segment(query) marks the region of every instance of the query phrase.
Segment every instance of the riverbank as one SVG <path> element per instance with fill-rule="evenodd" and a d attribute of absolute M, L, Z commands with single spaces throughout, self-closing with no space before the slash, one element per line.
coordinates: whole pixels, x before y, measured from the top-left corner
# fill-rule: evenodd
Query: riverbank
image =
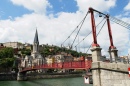
<path fill-rule="evenodd" d="M 0 74 L 0 81 L 10 81 L 17 80 L 17 74 L 15 73 L 16 74 L 12 73 L 8 73 L 10 74 Z"/>
<path fill-rule="evenodd" d="M 31 77 L 29 74 L 27 77 L 28 80 L 41 79 L 45 79 L 58 78 L 64 78 L 77 77 L 81 77 L 82 75 L 82 73 L 54 73 L 50 74 L 34 74 L 32 75 L 31 73 Z"/>
<path fill-rule="evenodd" d="M 84 73 L 30 73 L 32 74 L 27 74 L 27 80 L 31 80 L 40 79 L 45 79 L 58 78 L 64 78 L 77 77 L 82 77 L 82 74 Z M 9 73 L 11 74 L 0 74 L 0 81 L 13 81 L 17 80 L 17 74 L 16 73 L 14 74 Z"/>
<path fill-rule="evenodd" d="M 38 79 L 34 80 L 22 81 L 0 81 L 0 86 L 92 86 L 92 84 L 85 84 L 84 82 L 84 78 L 82 77 L 76 77 L 72 78 L 58 78 L 54 79 L 56 78 L 52 79 Z"/>

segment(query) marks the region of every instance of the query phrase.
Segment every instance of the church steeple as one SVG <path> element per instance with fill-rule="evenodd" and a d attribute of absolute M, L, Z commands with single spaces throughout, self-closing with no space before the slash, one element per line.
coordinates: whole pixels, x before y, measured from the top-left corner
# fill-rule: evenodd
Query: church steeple
<path fill-rule="evenodd" d="M 33 53 L 38 53 L 39 49 L 39 44 L 38 35 L 37 28 L 36 30 L 34 39 L 33 48 Z"/>
<path fill-rule="evenodd" d="M 38 43 L 39 45 L 38 34 L 37 29 L 36 29 L 34 41 L 34 43 Z"/>

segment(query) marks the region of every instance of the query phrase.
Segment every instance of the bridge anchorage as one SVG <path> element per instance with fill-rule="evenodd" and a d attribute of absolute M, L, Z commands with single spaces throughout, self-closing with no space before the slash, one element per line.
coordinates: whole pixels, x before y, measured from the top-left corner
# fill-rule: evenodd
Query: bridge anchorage
<path fill-rule="evenodd" d="M 19 72 L 18 71 L 17 77 L 17 81 L 22 81 L 27 80 L 26 72 L 21 72 L 23 73 Z"/>
<path fill-rule="evenodd" d="M 33 72 L 41 68 L 37 67 L 39 68 L 33 67 L 35 68 L 30 67 L 26 68 L 19 67 L 19 72 L 17 74 L 17 81 L 23 81 L 27 80 L 27 75 L 26 75 L 28 71 L 33 71 Z"/>
<path fill-rule="evenodd" d="M 17 81 L 22 81 L 27 80 L 26 71 L 22 72 L 22 68 L 20 66 L 19 71 L 17 74 Z"/>

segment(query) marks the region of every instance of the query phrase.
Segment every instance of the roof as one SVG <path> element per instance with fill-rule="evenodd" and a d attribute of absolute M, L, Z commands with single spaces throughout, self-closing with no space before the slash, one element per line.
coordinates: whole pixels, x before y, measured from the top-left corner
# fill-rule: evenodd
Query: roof
<path fill-rule="evenodd" d="M 32 59 L 32 56 L 27 56 L 26 54 L 25 59 L 26 60 Z"/>
<path fill-rule="evenodd" d="M 38 43 L 39 45 L 38 34 L 37 30 L 36 28 L 35 38 L 34 39 L 34 43 Z"/>

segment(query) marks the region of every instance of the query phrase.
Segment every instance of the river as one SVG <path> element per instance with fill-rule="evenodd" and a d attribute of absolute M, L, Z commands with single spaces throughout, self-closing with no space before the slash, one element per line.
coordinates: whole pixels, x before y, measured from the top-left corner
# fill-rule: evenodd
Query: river
<path fill-rule="evenodd" d="M 64 78 L 50 79 L 41 79 L 26 81 L 0 81 L 0 86 L 93 86 L 89 84 L 85 84 L 84 81 L 83 77 L 76 77 L 74 78 Z"/>

